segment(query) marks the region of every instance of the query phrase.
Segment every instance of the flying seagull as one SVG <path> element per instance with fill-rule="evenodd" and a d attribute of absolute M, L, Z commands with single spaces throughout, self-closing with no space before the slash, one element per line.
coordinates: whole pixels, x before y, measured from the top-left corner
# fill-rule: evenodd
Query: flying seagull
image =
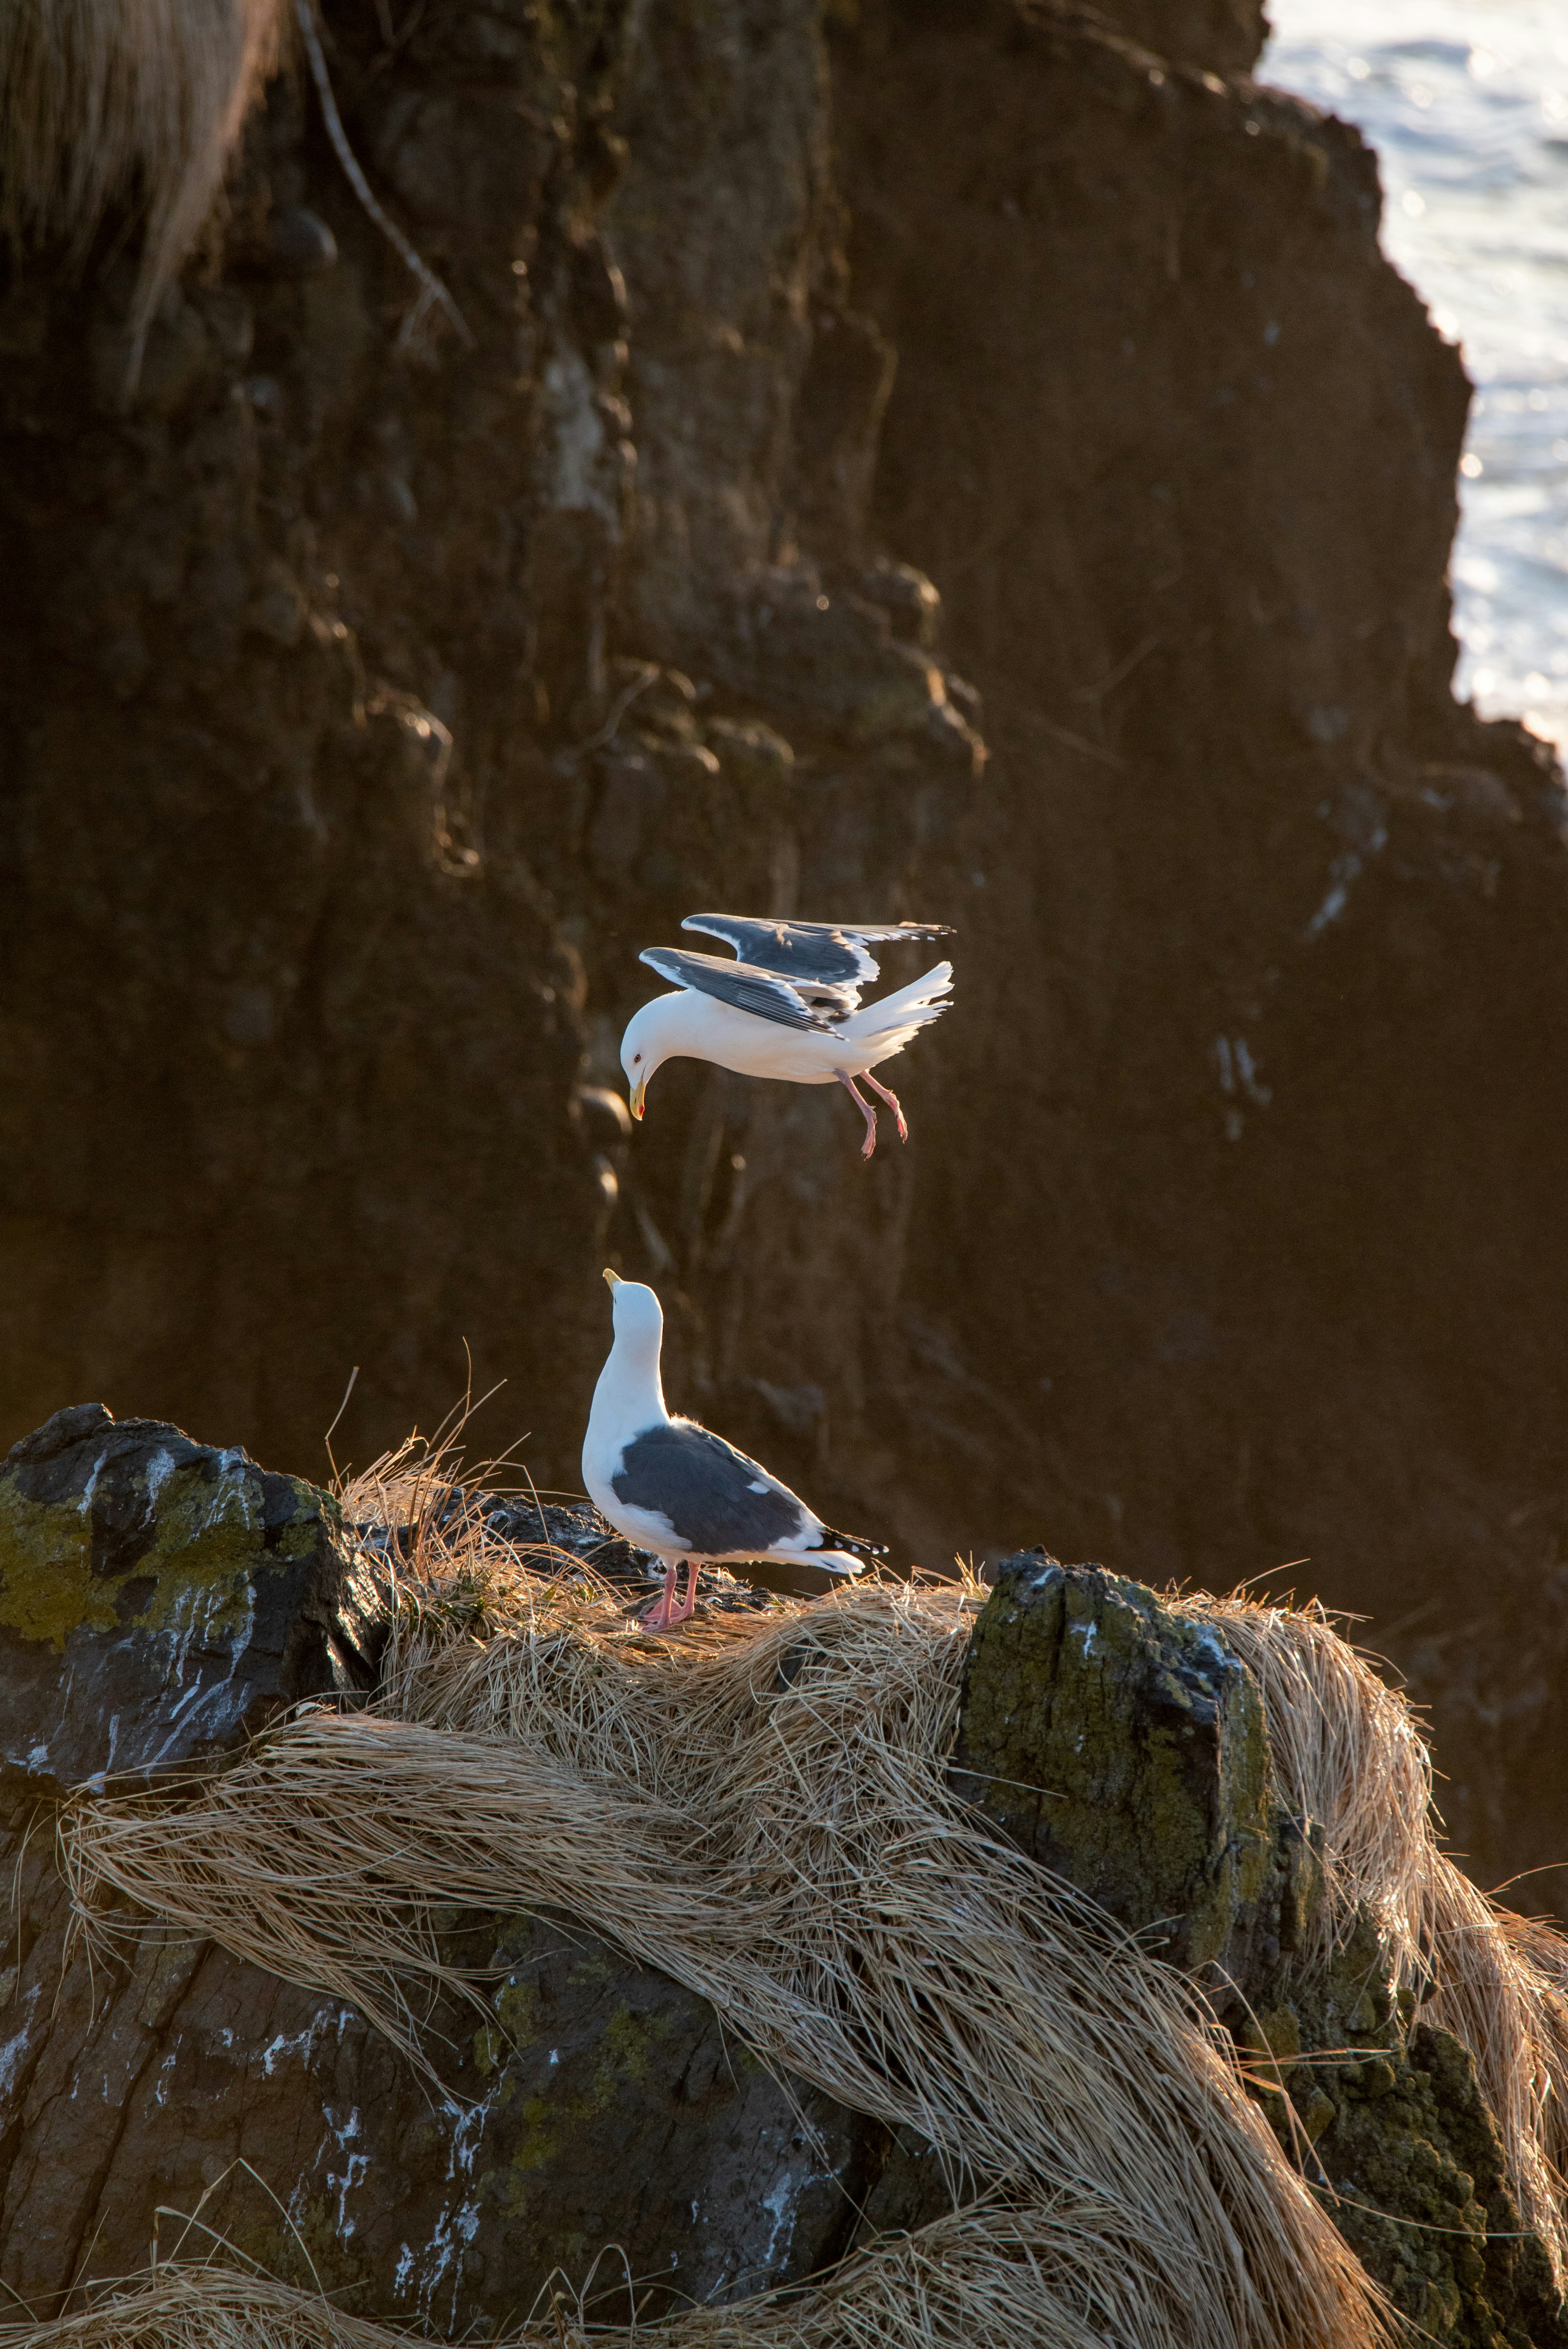
<path fill-rule="evenodd" d="M 613 1295 L 614 1343 L 595 1388 L 583 1453 L 583 1485 L 601 1513 L 629 1542 L 656 1554 L 666 1564 L 664 1592 L 645 1619 L 650 1629 L 665 1630 L 687 1619 L 695 1608 L 699 1568 L 703 1562 L 732 1564 L 765 1588 L 809 1595 L 826 1587 L 821 1577 L 854 1577 L 880 1548 L 828 1529 L 794 1494 L 749 1457 L 694 1421 L 668 1414 L 660 1381 L 663 1312 L 654 1290 L 604 1270 Z M 685 1599 L 675 1595 L 681 1561 L 690 1561 Z"/>
<path fill-rule="evenodd" d="M 897 1096 L 870 1075 L 871 1069 L 901 1051 L 915 1033 L 947 1009 L 953 967 L 942 961 L 912 985 L 861 1009 L 861 988 L 880 975 L 869 945 L 952 936 L 944 926 L 913 923 L 867 925 L 792 922 L 703 913 L 683 920 L 682 928 L 721 938 L 733 947 L 737 959 L 677 948 L 646 948 L 639 959 L 676 985 L 677 992 L 656 997 L 634 1014 L 623 1037 L 621 1061 L 630 1085 L 632 1115 L 641 1120 L 648 1081 L 662 1062 L 676 1057 L 701 1058 L 738 1073 L 809 1084 L 841 1083 L 858 1104 L 867 1123 L 861 1155 L 869 1159 L 877 1145 L 877 1112 L 856 1087 L 859 1076 L 892 1109 L 901 1140 L 909 1133 Z"/>

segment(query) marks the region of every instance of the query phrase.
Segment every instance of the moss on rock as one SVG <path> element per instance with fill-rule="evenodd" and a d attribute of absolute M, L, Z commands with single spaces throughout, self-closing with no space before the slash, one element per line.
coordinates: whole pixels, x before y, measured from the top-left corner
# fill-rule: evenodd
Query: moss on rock
<path fill-rule="evenodd" d="M 65 1410 L 15 1448 L 0 1468 L 0 1631 L 7 1688 L 0 1764 L 45 1788 L 168 1766 L 241 1743 L 277 1706 L 315 1691 L 368 1684 L 376 1596 L 358 1589 L 346 1562 L 336 1501 L 298 1478 L 264 1472 L 240 1449 L 200 1445 L 166 1423 L 115 1419 L 99 1404 Z"/>
<path fill-rule="evenodd" d="M 953 1761 L 954 1788 L 984 1807 L 1026 1851 L 1096 1899 L 1118 1921 L 1163 1939 L 1166 1955 L 1194 1970 L 1219 1959 L 1269 1886 L 1275 1864 L 1263 1703 L 1247 1672 L 1209 1626 L 1183 1619 L 1140 1586 L 1092 1566 L 1067 1568 L 1038 1552 L 1006 1562 L 975 1628 L 965 1671 L 962 1733 Z"/>
<path fill-rule="evenodd" d="M 335 1504 L 294 1479 L 276 1479 L 293 1488 L 268 1545 L 261 1472 L 244 1476 L 240 1454 L 201 1457 L 177 1464 L 162 1446 L 153 1446 L 125 1475 L 112 1495 L 118 1509 L 140 1516 L 150 1537 L 107 1558 L 91 1489 L 57 1500 L 30 1500 L 14 1475 L 0 1476 L 0 1623 L 63 1654 L 73 1631 L 167 1630 L 204 1640 L 224 1639 L 244 1629 L 252 1610 L 251 1578 L 257 1569 L 276 1575 L 315 1547 L 324 1509 L 335 1515 Z"/>
<path fill-rule="evenodd" d="M 1253 2074 L 1274 2127 L 1357 2252 L 1399 2311 L 1437 2341 L 1471 2349 L 1568 2349 L 1568 2324 L 1542 2243 L 1524 2228 L 1508 2183 L 1501 2136 L 1480 2095 L 1473 2057 L 1451 2033 L 1420 2021 L 1414 1995 L 1394 1988 L 1388 1957 L 1373 1921 L 1364 1914 L 1328 1963 L 1302 1971 L 1253 2031 L 1238 2034 L 1253 2057 Z M 1299 2123 L 1311 2143 L 1304 2158 Z"/>

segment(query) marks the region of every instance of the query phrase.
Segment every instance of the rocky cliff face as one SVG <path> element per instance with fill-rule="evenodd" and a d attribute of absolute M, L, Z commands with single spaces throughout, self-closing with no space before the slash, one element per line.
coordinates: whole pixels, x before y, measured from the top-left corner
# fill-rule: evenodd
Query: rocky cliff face
<path fill-rule="evenodd" d="M 1436 1711 L 1456 1833 L 1491 1878 L 1556 1856 L 1568 1802 L 1538 1735 L 1563 1651 L 1558 1371 L 1563 1107 L 1553 1019 L 1563 874 L 1557 782 L 1528 739 L 1454 708 L 1444 573 L 1466 389 L 1460 364 L 1377 253 L 1376 170 L 1354 135 L 1246 81 L 1262 27 L 1244 7 L 895 0 L 661 9 L 453 7 L 428 19 L 329 0 L 325 68 L 370 185 L 449 284 L 469 341 L 430 307 L 347 186 L 303 63 L 249 129 L 230 209 L 167 300 L 124 409 L 129 274 L 112 222 L 81 285 L 46 256 L 12 268 L 0 314 L 5 954 L 4 1401 L 13 1434 L 78 1393 L 236 1432 L 309 1473 L 353 1366 L 361 1375 L 335 1443 L 359 1459 L 456 1395 L 507 1377 L 495 1444 L 527 1428 L 538 1481 L 568 1486 L 601 1337 L 592 1281 L 605 1251 L 660 1283 L 672 1314 L 672 1391 L 841 1515 L 925 1559 L 1026 1541 L 1224 1581 L 1295 1557 L 1329 1598 L 1369 1612 Z M 957 922 L 961 1008 L 900 1077 L 915 1138 L 861 1167 L 846 1105 L 676 1066 L 659 1077 L 634 1148 L 609 1088 L 642 946 L 723 905 Z"/>
<path fill-rule="evenodd" d="M 965 983 L 985 996 L 967 1051 L 933 1059 L 946 1133 L 1006 1115 L 1023 1147 L 925 1161 L 908 1247 L 911 1293 L 949 1288 L 945 1340 L 983 1326 L 1016 1432 L 974 1455 L 995 1478 L 987 1522 L 1050 1526 L 1144 1573 L 1231 1578 L 1294 1558 L 1307 1587 L 1369 1614 L 1436 1709 L 1456 1839 L 1491 1872 L 1560 1855 L 1563 1788 L 1532 1755 L 1561 1658 L 1554 1315 L 1564 1271 L 1544 1175 L 1562 1162 L 1564 1092 L 1550 1002 L 1563 903 L 1561 792 L 1539 745 L 1454 707 L 1444 570 L 1467 389 L 1460 362 L 1378 254 L 1376 169 L 1354 133 L 1243 82 L 1225 82 L 1047 10 L 873 12 L 841 45 L 837 85 L 856 285 L 902 353 L 877 473 L 877 525 L 943 585 L 956 657 L 986 694 L 992 768 L 948 900 L 968 897 Z M 989 123 L 983 156 L 958 129 Z M 943 1407 L 975 1427 L 950 1382 Z"/>

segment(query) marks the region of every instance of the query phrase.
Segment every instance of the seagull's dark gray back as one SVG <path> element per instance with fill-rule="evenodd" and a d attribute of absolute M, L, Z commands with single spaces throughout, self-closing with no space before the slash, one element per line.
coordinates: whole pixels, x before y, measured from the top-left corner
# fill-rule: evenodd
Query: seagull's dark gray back
<path fill-rule="evenodd" d="M 765 1479 L 767 1472 L 719 1436 L 690 1423 L 675 1422 L 645 1430 L 626 1446 L 611 1486 L 618 1498 L 629 1506 L 662 1514 L 696 1555 L 711 1557 L 739 1552 L 760 1555 L 776 1542 L 803 1529 L 802 1506 L 771 1485 L 760 1494 L 749 1486 Z"/>

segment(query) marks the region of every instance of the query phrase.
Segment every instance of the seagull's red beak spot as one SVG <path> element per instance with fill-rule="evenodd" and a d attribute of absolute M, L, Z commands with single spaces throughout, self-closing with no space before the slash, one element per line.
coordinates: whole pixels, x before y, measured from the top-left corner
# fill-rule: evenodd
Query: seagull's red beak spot
<path fill-rule="evenodd" d="M 632 1116 L 640 1122 L 643 1118 L 645 1112 L 645 1079 L 639 1081 L 632 1086 L 629 1103 Z"/>

